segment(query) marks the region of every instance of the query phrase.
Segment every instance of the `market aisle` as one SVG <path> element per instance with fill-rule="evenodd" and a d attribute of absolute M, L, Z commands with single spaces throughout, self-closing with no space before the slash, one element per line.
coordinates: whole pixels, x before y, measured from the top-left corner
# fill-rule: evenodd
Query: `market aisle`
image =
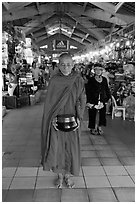
<path fill-rule="evenodd" d="M 54 183 L 56 176 L 54 173 L 48 172 L 43 172 L 42 168 L 40 165 L 40 135 L 41 121 L 43 108 L 43 104 L 42 102 L 36 105 L 12 110 L 4 117 L 3 124 L 3 182 L 3 201 L 8 202 L 51 202 L 75 202 L 119 202 L 130 202 L 135 201 L 135 193 L 134 189 L 135 185 L 135 167 L 134 154 L 135 150 L 134 145 L 134 122 L 126 121 L 117 118 L 112 121 L 109 115 L 108 120 L 108 125 L 105 131 L 105 136 L 94 136 L 90 134 L 87 128 L 87 118 L 86 114 L 82 125 L 81 148 L 82 159 L 80 177 L 74 177 L 76 186 L 75 189 L 67 189 L 65 185 L 62 190 L 55 188 Z"/>

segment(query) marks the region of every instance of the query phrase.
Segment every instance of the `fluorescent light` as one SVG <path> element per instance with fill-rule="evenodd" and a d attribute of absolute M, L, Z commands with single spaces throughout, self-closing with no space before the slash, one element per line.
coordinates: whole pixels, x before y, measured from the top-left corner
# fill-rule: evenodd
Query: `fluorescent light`
<path fill-rule="evenodd" d="M 40 48 L 48 48 L 48 45 L 43 45 L 45 46 L 41 46 Z"/>

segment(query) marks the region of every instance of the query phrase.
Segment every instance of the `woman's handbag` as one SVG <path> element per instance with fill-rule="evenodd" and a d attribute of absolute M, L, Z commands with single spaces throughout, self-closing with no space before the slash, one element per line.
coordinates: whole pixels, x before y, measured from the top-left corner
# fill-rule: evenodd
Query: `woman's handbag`
<path fill-rule="evenodd" d="M 64 114 L 66 115 L 59 115 L 56 117 L 55 126 L 54 126 L 56 130 L 59 130 L 65 132 L 75 131 L 79 126 L 78 122 L 77 121 L 75 116 L 74 115 L 66 114 L 68 115 Z"/>

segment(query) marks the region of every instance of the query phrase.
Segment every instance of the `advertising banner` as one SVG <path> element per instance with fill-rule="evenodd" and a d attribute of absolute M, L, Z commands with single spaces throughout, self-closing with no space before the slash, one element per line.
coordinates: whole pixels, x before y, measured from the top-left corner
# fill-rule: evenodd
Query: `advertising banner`
<path fill-rule="evenodd" d="M 68 48 L 68 40 L 54 40 L 53 45 L 53 49 L 56 50 L 67 50 Z"/>

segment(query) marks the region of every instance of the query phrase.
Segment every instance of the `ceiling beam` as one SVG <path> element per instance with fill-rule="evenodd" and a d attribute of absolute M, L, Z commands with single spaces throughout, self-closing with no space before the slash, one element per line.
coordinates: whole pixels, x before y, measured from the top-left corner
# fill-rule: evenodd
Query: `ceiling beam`
<path fill-rule="evenodd" d="M 76 23 L 73 27 L 72 32 L 70 38 L 74 32 L 74 31 L 77 26 L 77 21 Z"/>
<path fill-rule="evenodd" d="M 26 32 L 27 35 L 32 32 L 34 32 L 42 28 L 43 26 L 43 21 L 44 23 L 45 28 L 46 26 L 46 25 L 44 21 L 45 21 L 51 17 L 51 15 L 54 15 L 52 14 L 45 14 L 35 17 L 34 15 L 33 19 L 34 19 L 33 21 L 32 19 L 32 25 L 33 23 L 34 20 L 36 19 L 37 23 L 38 21 L 38 26 L 37 24 L 36 28 L 33 28 L 33 26 L 32 27 L 31 29 L 31 24 L 29 25 L 30 29 L 27 29 Z M 27 23 L 26 26 L 27 28 Z"/>
<path fill-rule="evenodd" d="M 35 34 L 36 33 L 32 33 L 35 38 L 37 38 L 44 34 L 47 35 L 47 31 L 46 33 L 44 29 L 43 31 L 40 31 Z"/>
<path fill-rule="evenodd" d="M 104 2 L 88 2 L 96 6 L 101 9 L 102 9 L 107 12 L 113 14 L 115 14 L 115 7 L 112 3 Z"/>
<path fill-rule="evenodd" d="M 37 9 L 31 8 L 23 8 L 25 9 L 15 10 L 12 12 L 11 11 L 12 17 L 11 19 L 11 15 L 7 14 L 9 13 L 3 14 L 3 16 L 2 16 L 4 21 L 11 21 L 24 18 L 32 18 L 30 17 L 36 15 L 39 13 L 35 10 Z"/>
<path fill-rule="evenodd" d="M 118 25 L 126 25 L 127 23 L 126 21 L 122 19 L 122 15 L 120 14 L 113 14 L 113 15 L 107 12 L 100 9 L 90 9 L 86 11 L 85 14 L 86 15 L 92 19 L 96 19 L 105 21 L 113 24 L 114 23 Z"/>
<path fill-rule="evenodd" d="M 81 24 L 85 27 L 91 32 L 90 34 L 89 32 L 90 36 L 92 32 L 93 36 L 94 34 L 94 38 L 96 35 L 99 39 L 103 37 L 104 35 L 104 33 L 100 31 L 96 31 L 96 30 L 94 31 L 89 29 L 89 27 L 93 26 L 96 27 L 97 27 L 97 26 L 90 22 L 88 17 L 86 16 L 81 16 L 86 14 L 85 13 L 84 11 L 83 13 L 83 8 L 79 6 L 75 6 L 72 2 L 70 5 L 70 7 L 68 13 L 69 17 L 70 16 Z"/>
<path fill-rule="evenodd" d="M 37 16 L 38 14 L 38 10 L 36 10 L 36 6 L 32 6 L 28 7 L 25 7 L 21 9 L 15 10 L 15 9 L 11 12 L 12 14 L 12 20 L 11 18 L 10 14 L 9 16 L 7 12 L 4 12 L 2 16 L 4 20 L 5 21 L 9 21 L 25 18 L 34 18 L 36 14 Z M 53 6 L 48 4 L 49 5 L 41 5 L 39 6 L 39 10 L 40 14 L 44 14 L 45 13 L 49 15 L 53 14 L 55 10 Z"/>
<path fill-rule="evenodd" d="M 94 8 L 89 9 L 84 12 L 83 13 L 82 7 L 79 7 L 73 4 L 72 3 L 69 12 L 68 10 L 69 15 L 73 14 L 73 17 L 78 17 L 78 18 L 82 16 L 83 15 L 82 19 L 83 18 L 87 18 L 87 20 L 92 19 L 90 20 L 95 19 L 102 20 L 107 22 L 114 23 L 120 25 L 126 25 L 127 23 L 123 17 L 123 15 L 122 14 L 107 12 L 105 9 L 105 11 L 100 8 L 96 8 L 92 9 Z M 112 15 L 113 13 L 113 18 L 111 17 Z M 113 6 L 112 4 L 109 5 Z M 102 4 L 107 4 L 105 3 L 104 3 Z M 100 4 L 99 2 L 98 4 Z"/>
<path fill-rule="evenodd" d="M 90 35 L 88 34 L 87 34 L 83 37 L 82 42 Z"/>
<path fill-rule="evenodd" d="M 2 4 L 5 8 L 8 12 L 10 8 L 10 6 L 8 2 L 2 2 Z"/>
<path fill-rule="evenodd" d="M 29 34 L 37 31 L 41 29 L 42 27 L 43 29 L 43 24 L 41 23 L 40 25 L 40 23 L 36 26 L 31 28 L 27 31 L 25 33 L 26 35 L 30 35 Z"/>
<path fill-rule="evenodd" d="M 68 14 L 66 14 L 68 19 L 69 19 L 70 17 L 71 21 L 76 22 L 72 24 L 75 24 L 77 21 L 77 28 L 83 32 L 87 34 L 87 33 L 95 38 L 96 38 L 96 34 L 95 36 L 92 32 L 90 32 L 88 28 L 89 28 L 89 25 L 86 26 L 88 27 L 84 27 L 84 25 L 82 25 L 78 17 L 76 18 L 75 19 L 75 14 L 66 13 Z M 86 22 L 87 24 L 90 22 Z"/>
<path fill-rule="evenodd" d="M 36 7 L 38 11 L 39 16 L 40 14 L 40 7 L 39 2 L 36 2 Z M 46 34 L 47 32 L 46 27 L 44 21 L 42 21 L 43 25 L 45 29 Z M 40 21 L 41 23 L 41 20 Z"/>
<path fill-rule="evenodd" d="M 119 2 L 115 7 L 115 13 L 119 12 L 118 11 L 122 6 L 125 2 Z"/>
<path fill-rule="evenodd" d="M 32 3 L 33 2 L 12 2 L 11 6 L 10 7 L 10 11 L 15 11 L 15 9 L 19 9 L 23 8 L 23 7 L 28 5 Z"/>
<path fill-rule="evenodd" d="M 88 2 L 84 2 L 83 9 L 83 13 L 85 10 Z"/>
<path fill-rule="evenodd" d="M 128 12 L 125 14 L 124 10 L 123 13 L 115 13 L 115 9 L 114 9 L 115 7 L 109 3 L 93 3 L 93 2 L 90 4 L 99 5 L 97 6 L 101 9 L 97 9 L 91 10 L 90 8 L 90 11 L 86 11 L 85 14 L 87 14 L 88 13 L 92 18 L 101 20 L 101 19 L 107 22 L 107 21 L 110 22 L 117 24 L 123 26 L 121 25 L 125 26 L 130 23 L 134 21 L 135 19 L 135 15 L 130 15 Z M 113 7 L 113 10 L 105 9 L 103 12 L 103 7 L 101 7 L 102 4 L 107 5 L 109 5 Z"/>
<path fill-rule="evenodd" d="M 91 23 L 91 22 L 84 19 L 82 19 L 75 17 L 75 16 L 74 14 L 74 18 L 79 24 L 81 24 L 82 27 L 86 29 L 87 29 L 87 33 L 94 37 L 95 38 L 99 40 L 105 37 L 103 33 L 98 31 L 98 33 L 96 30 L 92 29 L 90 29 L 91 25 L 93 28 L 94 24 Z M 73 18 L 73 15 L 71 15 L 72 16 Z"/>

